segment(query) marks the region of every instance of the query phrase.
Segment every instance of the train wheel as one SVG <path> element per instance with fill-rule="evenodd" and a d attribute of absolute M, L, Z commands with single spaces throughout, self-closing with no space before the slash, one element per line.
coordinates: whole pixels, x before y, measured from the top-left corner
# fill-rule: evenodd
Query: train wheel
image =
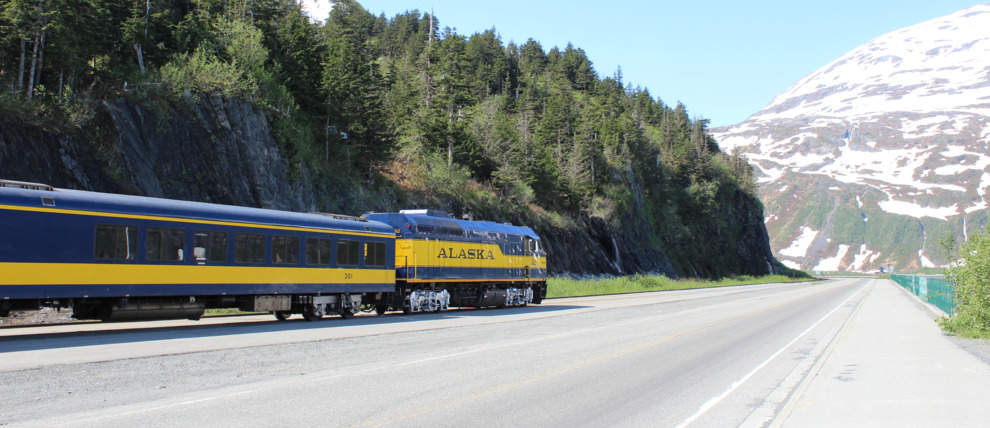
<path fill-rule="evenodd" d="M 303 318 L 307 321 L 315 321 L 320 320 L 323 316 L 322 309 L 316 309 L 311 306 L 306 306 L 302 312 Z"/>
<path fill-rule="evenodd" d="M 284 321 L 288 319 L 292 314 L 290 311 L 274 311 L 273 314 L 278 321 Z"/>
<path fill-rule="evenodd" d="M 380 304 L 375 306 L 375 310 L 378 315 L 385 315 L 389 308 L 389 305 L 385 304 Z"/>
<path fill-rule="evenodd" d="M 342 309 L 339 314 L 344 319 L 350 319 L 354 317 L 355 313 L 350 309 Z"/>

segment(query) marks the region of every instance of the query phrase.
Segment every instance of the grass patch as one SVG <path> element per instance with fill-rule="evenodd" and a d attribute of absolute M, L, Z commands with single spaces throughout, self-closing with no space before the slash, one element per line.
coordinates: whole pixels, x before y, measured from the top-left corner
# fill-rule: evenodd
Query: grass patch
<path fill-rule="evenodd" d="M 794 278 L 782 275 L 771 275 L 758 277 L 742 276 L 722 279 L 715 281 L 688 279 L 674 280 L 661 275 L 636 275 L 630 276 L 583 280 L 578 280 L 567 278 L 549 278 L 547 298 L 570 297 L 629 293 L 636 292 L 707 288 L 741 285 L 786 282 L 804 281 L 808 278 Z"/>
<path fill-rule="evenodd" d="M 205 317 L 220 316 L 240 315 L 259 314 L 263 314 L 267 312 L 248 312 L 242 311 L 236 308 L 222 308 L 220 309 L 206 309 L 204 315 Z"/>

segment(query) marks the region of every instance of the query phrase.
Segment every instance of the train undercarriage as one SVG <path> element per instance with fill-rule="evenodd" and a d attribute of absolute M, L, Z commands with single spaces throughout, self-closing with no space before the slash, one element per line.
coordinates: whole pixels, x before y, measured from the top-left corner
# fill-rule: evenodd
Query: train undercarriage
<path fill-rule="evenodd" d="M 306 321 L 315 321 L 329 315 L 338 315 L 346 319 L 360 312 L 375 312 L 381 315 L 395 310 L 407 314 L 425 312 L 438 313 L 452 308 L 521 307 L 542 302 L 546 294 L 545 282 L 533 282 L 502 284 L 451 284 L 439 283 L 409 284 L 399 282 L 394 293 L 350 293 L 319 295 L 205 296 L 97 298 L 46 300 L 30 300 L 0 301 L 0 316 L 9 316 L 11 312 L 37 310 L 43 307 L 73 310 L 73 318 L 84 320 L 99 320 L 104 322 L 179 319 L 199 320 L 210 309 L 236 308 L 244 312 L 269 312 L 280 321 L 299 313 Z"/>

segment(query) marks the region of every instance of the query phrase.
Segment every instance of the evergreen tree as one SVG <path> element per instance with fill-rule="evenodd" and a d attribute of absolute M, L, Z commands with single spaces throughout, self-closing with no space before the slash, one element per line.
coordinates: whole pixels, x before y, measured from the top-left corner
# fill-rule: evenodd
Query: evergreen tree
<path fill-rule="evenodd" d="M 322 65 L 326 59 L 327 46 L 320 36 L 318 27 L 310 22 L 303 13 L 299 4 L 292 0 L 279 0 L 274 4 L 272 14 L 261 28 L 265 36 L 265 43 L 270 53 L 270 61 L 267 65 L 276 70 L 278 81 L 283 83 L 303 111 L 309 112 L 315 115 L 325 115 L 327 95 L 319 84 L 322 72 Z"/>
<path fill-rule="evenodd" d="M 468 58 L 470 62 L 471 90 L 474 102 L 478 102 L 492 95 L 504 93 L 509 73 L 509 64 L 505 49 L 493 28 L 482 33 L 476 33 L 469 38 L 466 48 Z"/>
<path fill-rule="evenodd" d="M 531 78 L 542 74 L 547 63 L 547 57 L 540 43 L 531 38 L 519 48 L 519 67 L 522 74 Z"/>
<path fill-rule="evenodd" d="M 584 50 L 579 48 L 575 49 L 570 42 L 563 53 L 563 63 L 565 67 L 568 79 L 576 90 L 588 90 L 597 79 L 592 63 L 588 58 Z"/>
<path fill-rule="evenodd" d="M 328 42 L 328 53 L 323 75 L 323 83 L 327 96 L 327 109 L 329 113 L 327 121 L 328 138 L 340 141 L 345 158 L 351 165 L 361 169 L 367 168 L 369 181 L 376 166 L 390 159 L 394 148 L 393 141 L 385 127 L 384 112 L 380 97 L 379 81 L 368 44 L 375 19 L 353 0 L 335 0 L 326 27 Z"/>

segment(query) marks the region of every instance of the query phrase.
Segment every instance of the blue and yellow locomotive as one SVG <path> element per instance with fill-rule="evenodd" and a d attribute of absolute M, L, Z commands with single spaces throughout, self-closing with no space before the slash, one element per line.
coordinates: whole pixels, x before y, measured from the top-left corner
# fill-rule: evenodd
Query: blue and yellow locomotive
<path fill-rule="evenodd" d="M 412 311 L 424 306 L 429 310 L 443 309 L 448 305 L 461 307 L 512 306 L 540 303 L 546 295 L 546 260 L 538 237 L 530 228 L 497 223 L 453 219 L 445 212 L 429 210 L 404 210 L 399 213 L 367 214 L 363 218 L 388 224 L 394 229 L 396 236 L 395 258 L 397 295 L 405 300 L 399 305 L 393 301 L 392 306 Z"/>
<path fill-rule="evenodd" d="M 42 307 L 72 308 L 74 318 L 107 320 L 199 318 L 209 307 L 271 312 L 281 320 L 296 312 L 311 321 L 330 313 L 348 317 L 361 310 L 439 311 L 452 306 L 510 306 L 541 302 L 546 292 L 546 261 L 537 236 L 529 228 L 451 219 L 430 211 L 366 215 L 361 218 L 317 213 L 311 214 L 59 189 L 44 185 L 0 180 L 0 317 L 16 310 L 33 310 Z"/>

